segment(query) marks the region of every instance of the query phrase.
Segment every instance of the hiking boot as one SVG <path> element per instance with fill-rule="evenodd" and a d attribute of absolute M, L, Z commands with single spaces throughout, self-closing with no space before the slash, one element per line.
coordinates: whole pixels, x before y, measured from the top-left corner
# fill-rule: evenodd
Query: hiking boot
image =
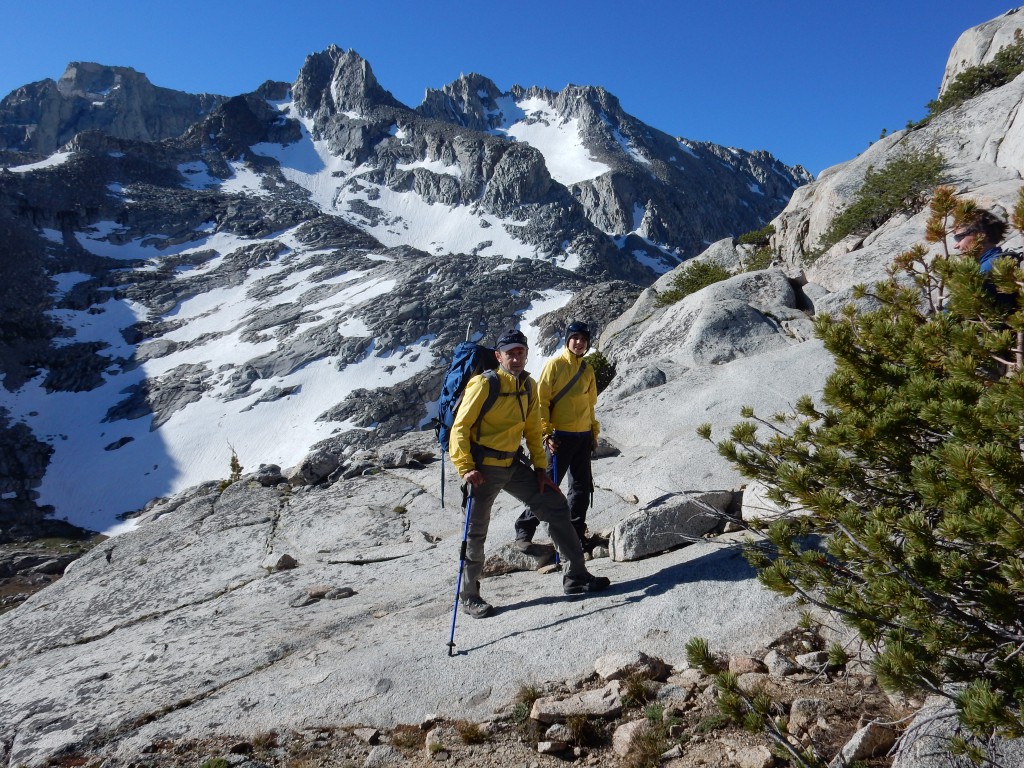
<path fill-rule="evenodd" d="M 583 577 L 569 581 L 567 578 L 563 583 L 563 590 L 565 595 L 575 595 L 602 591 L 610 588 L 610 580 L 606 577 L 593 575 L 588 573 Z"/>
<path fill-rule="evenodd" d="M 489 615 L 492 609 L 491 605 L 484 601 L 479 595 L 465 597 L 460 600 L 462 612 L 474 618 L 483 618 Z"/>
<path fill-rule="evenodd" d="M 517 550 L 524 553 L 528 551 L 532 544 L 532 539 L 524 536 L 517 535 L 514 545 Z"/>

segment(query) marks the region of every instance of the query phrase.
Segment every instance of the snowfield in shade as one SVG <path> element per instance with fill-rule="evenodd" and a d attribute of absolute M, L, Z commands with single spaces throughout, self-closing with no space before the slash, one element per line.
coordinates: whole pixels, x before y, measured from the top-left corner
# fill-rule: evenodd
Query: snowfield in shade
<path fill-rule="evenodd" d="M 289 467 L 299 461 L 313 444 L 354 425 L 315 420 L 357 388 L 392 386 L 437 363 L 428 337 L 389 353 L 376 354 L 372 342 L 363 358 L 339 370 L 339 359 L 325 356 L 283 375 L 256 381 L 244 397 L 225 399 L 232 373 L 251 359 L 274 351 L 289 339 L 314 326 L 329 326 L 341 337 L 366 338 L 370 332 L 358 314 L 358 306 L 393 289 L 396 281 L 356 269 L 314 282 L 310 279 L 321 267 L 315 260 L 325 252 L 304 246 L 290 231 L 272 237 L 287 248 L 273 260 L 259 263 L 238 286 L 213 288 L 185 299 L 161 317 L 185 323 L 159 337 L 178 346 L 174 351 L 122 369 L 116 359 L 132 360 L 137 350 L 123 339 L 122 331 L 142 320 L 160 320 L 138 303 L 112 299 L 90 310 L 55 309 L 51 315 L 74 334 L 58 343 L 101 342 L 108 345 L 100 354 L 112 359 L 101 386 L 86 392 L 45 392 L 42 374 L 3 399 L 14 420 L 23 422 L 55 448 L 50 465 L 39 489 L 39 503 L 52 505 L 71 523 L 114 534 L 132 526 L 118 521 L 118 516 L 138 509 L 155 497 L 166 496 L 198 483 L 229 476 L 232 451 L 248 472 L 267 462 Z M 501 237 L 501 245 L 517 255 L 530 255 L 522 244 L 507 236 L 499 223 L 484 231 L 466 210 L 443 213 L 417 199 L 385 190 L 387 209 L 400 212 L 402 220 L 367 228 L 388 245 L 415 240 L 437 253 L 465 249 L 468 229 Z M 121 260 L 149 260 L 146 269 L 156 269 L 163 258 L 212 251 L 210 258 L 195 266 L 179 266 L 174 272 L 177 279 L 215 270 L 237 249 L 263 241 L 230 234 L 208 233 L 189 243 L 157 250 L 136 240 L 118 244 L 109 237 L 122 231 L 116 222 L 98 222 L 88 233 L 76 233 L 80 245 L 91 253 Z M 130 386 L 165 375 L 179 375 L 180 366 L 201 366 L 215 372 L 203 397 L 176 411 L 160 426 L 152 430 L 153 416 L 104 422 L 107 411 L 123 401 Z M 285 339 L 265 335 L 261 341 L 242 340 L 241 330 L 254 313 L 290 303 L 300 303 L 316 321 L 297 323 Z M 238 166 L 234 179 L 205 181 L 197 168 L 190 181 L 198 186 L 216 181 L 239 193 L 260 194 L 258 177 Z M 545 313 L 564 305 L 572 294 L 552 290 L 526 312 L 523 325 L 532 340 L 538 334 L 528 325 Z M 75 271 L 54 276 L 54 295 L 61 296 L 89 276 Z M 279 282 L 273 297 L 253 298 L 251 288 L 279 274 Z M 294 391 L 284 397 L 259 401 L 272 388 Z M 370 260 L 387 263 L 391 257 L 369 254 Z M 319 290 L 315 300 L 303 297 L 314 286 Z M 494 267 L 511 263 L 499 258 Z M 544 359 L 530 365 L 537 371 Z"/>

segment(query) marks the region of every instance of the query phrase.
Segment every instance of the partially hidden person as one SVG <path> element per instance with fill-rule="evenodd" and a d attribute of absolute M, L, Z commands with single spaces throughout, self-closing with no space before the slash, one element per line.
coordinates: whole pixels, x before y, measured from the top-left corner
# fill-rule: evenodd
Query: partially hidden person
<path fill-rule="evenodd" d="M 567 325 L 562 352 L 544 365 L 538 381 L 541 428 L 544 436 L 544 446 L 549 459 L 549 475 L 559 487 L 564 477 L 568 476 L 568 501 L 571 522 L 585 551 L 589 551 L 598 540 L 588 536 L 586 519 L 593 492 L 591 455 L 596 448 L 600 425 L 595 416 L 597 385 L 593 368 L 587 365 L 584 358 L 591 346 L 591 332 L 587 323 L 576 320 Z M 517 547 L 526 552 L 540 523 L 530 509 L 525 509 L 515 523 Z"/>
<path fill-rule="evenodd" d="M 956 250 L 966 256 L 973 256 L 977 259 L 980 271 L 985 281 L 985 289 L 1002 307 L 1013 306 L 1014 298 L 1009 294 L 999 293 L 991 281 L 991 274 L 995 261 L 1002 256 L 1007 255 L 999 244 L 1004 238 L 1008 225 L 990 211 L 980 209 L 963 224 L 955 229 L 952 236 Z"/>

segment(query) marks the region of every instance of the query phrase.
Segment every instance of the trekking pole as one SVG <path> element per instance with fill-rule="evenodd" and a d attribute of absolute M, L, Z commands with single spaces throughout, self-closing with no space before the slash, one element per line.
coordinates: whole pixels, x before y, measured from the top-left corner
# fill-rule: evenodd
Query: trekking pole
<path fill-rule="evenodd" d="M 556 488 L 558 485 L 557 460 L 557 455 L 553 453 L 551 454 L 552 468 L 552 472 Z M 555 557 L 554 562 L 555 566 L 560 565 L 560 558 L 557 547 L 555 547 Z"/>
<path fill-rule="evenodd" d="M 456 588 L 451 627 L 450 639 L 448 643 L 448 656 L 453 656 L 455 644 L 454 637 L 461 584 L 466 557 L 468 533 L 471 512 L 473 485 L 467 483 L 466 514 L 465 518 L 464 533 L 460 550 L 460 560 Z"/>

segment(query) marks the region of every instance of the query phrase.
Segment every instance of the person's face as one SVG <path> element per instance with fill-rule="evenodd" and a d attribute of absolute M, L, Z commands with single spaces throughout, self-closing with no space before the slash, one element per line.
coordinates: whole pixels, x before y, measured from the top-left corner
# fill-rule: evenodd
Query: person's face
<path fill-rule="evenodd" d="M 528 350 L 526 347 L 518 346 L 504 351 L 496 351 L 495 353 L 498 361 L 501 366 L 514 375 L 521 373 L 525 368 L 528 356 Z"/>
<path fill-rule="evenodd" d="M 574 333 L 569 336 L 567 341 L 567 345 L 570 351 L 577 356 L 581 356 L 585 354 L 589 346 L 589 340 L 584 334 Z"/>
<path fill-rule="evenodd" d="M 974 230 L 969 227 L 964 227 L 956 230 L 953 234 L 954 247 L 962 254 L 966 254 L 976 247 L 981 241 L 981 233 Z"/>

